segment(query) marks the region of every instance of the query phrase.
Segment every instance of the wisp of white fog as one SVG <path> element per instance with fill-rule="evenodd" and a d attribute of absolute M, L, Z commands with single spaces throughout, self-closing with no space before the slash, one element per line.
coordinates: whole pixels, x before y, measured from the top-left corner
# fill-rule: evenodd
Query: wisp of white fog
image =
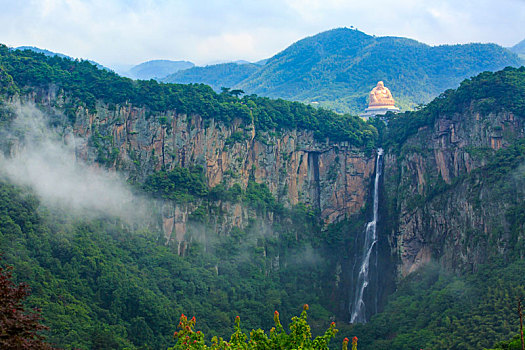
<path fill-rule="evenodd" d="M 119 174 L 97 167 L 88 165 L 75 156 L 75 146 L 86 142 L 70 134 L 61 137 L 57 131 L 50 129 L 46 123 L 46 116 L 33 105 L 27 104 L 18 104 L 9 106 L 16 112 L 16 118 L 8 130 L 3 130 L 1 137 L 7 137 L 13 139 L 18 144 L 10 157 L 0 155 L 0 175 L 15 184 L 32 188 L 46 205 L 56 206 L 74 214 L 84 217 L 113 216 L 118 217 L 130 223 L 136 223 L 145 218 L 145 200 L 136 197 Z"/>

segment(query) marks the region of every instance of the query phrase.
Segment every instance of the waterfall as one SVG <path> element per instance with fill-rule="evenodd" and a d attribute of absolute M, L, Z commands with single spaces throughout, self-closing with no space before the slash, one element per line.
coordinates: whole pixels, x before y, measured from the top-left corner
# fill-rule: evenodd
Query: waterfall
<path fill-rule="evenodd" d="M 355 286 L 355 290 L 353 303 L 350 305 L 351 316 L 350 323 L 366 323 L 366 307 L 363 299 L 365 290 L 369 284 L 370 258 L 373 251 L 376 246 L 378 241 L 376 228 L 378 219 L 379 185 L 379 180 L 382 173 L 382 163 L 383 149 L 379 148 L 377 153 L 376 166 L 376 171 L 374 183 L 373 202 L 373 216 L 372 221 L 368 222 L 364 234 L 364 241 L 361 252 L 356 261 L 360 267 Z M 376 259 L 373 259 L 374 269 L 377 269 L 377 252 L 376 254 Z"/>

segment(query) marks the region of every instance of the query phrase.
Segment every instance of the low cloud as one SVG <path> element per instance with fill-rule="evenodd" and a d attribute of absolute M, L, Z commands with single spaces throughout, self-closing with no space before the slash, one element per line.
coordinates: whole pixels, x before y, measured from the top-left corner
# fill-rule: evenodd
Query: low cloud
<path fill-rule="evenodd" d="M 0 156 L 0 177 L 14 184 L 31 188 L 46 205 L 62 208 L 75 215 L 89 218 L 107 216 L 117 217 L 130 223 L 140 223 L 146 216 L 146 200 L 134 195 L 122 176 L 94 165 L 88 165 L 76 156 L 76 151 L 79 146 L 85 144 L 85 140 L 74 136 L 70 130 L 51 129 L 48 125 L 48 118 L 32 104 L 14 104 L 7 106 L 16 116 L 9 126 L 0 131 L 0 137 L 3 138 L 4 148 L 10 148 L 6 154 Z"/>

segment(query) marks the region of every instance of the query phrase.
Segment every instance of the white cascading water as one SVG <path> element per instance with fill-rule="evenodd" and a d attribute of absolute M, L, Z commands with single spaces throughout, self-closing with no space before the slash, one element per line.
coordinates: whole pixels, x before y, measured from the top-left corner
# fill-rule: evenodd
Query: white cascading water
<path fill-rule="evenodd" d="M 368 222 L 365 231 L 365 237 L 361 255 L 360 268 L 357 279 L 353 305 L 351 303 L 352 309 L 350 323 L 366 323 L 366 310 L 363 298 L 365 289 L 366 289 L 369 283 L 370 258 L 373 250 L 378 241 L 376 229 L 378 218 L 379 186 L 379 180 L 382 173 L 382 161 L 383 149 L 379 147 L 377 154 L 376 165 L 376 169 L 373 198 L 373 217 L 372 221 Z M 377 266 L 377 258 L 375 262 Z"/>

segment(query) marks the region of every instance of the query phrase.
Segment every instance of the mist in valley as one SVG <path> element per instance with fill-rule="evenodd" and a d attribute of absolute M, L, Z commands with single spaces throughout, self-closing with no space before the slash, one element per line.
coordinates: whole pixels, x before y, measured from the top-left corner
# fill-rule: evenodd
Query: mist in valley
<path fill-rule="evenodd" d="M 14 117 L 0 132 L 3 143 L 3 152 L 0 156 L 0 176 L 10 183 L 31 189 L 47 207 L 62 209 L 76 217 L 87 218 L 115 217 L 131 224 L 137 224 L 145 221 L 150 214 L 148 209 L 153 205 L 146 197 L 135 194 L 123 175 L 106 169 L 97 164 L 88 164 L 78 156 L 80 150 L 86 147 L 87 140 L 76 136 L 69 127 L 50 126 L 50 116 L 44 113 L 31 103 L 11 103 L 4 107 Z"/>

